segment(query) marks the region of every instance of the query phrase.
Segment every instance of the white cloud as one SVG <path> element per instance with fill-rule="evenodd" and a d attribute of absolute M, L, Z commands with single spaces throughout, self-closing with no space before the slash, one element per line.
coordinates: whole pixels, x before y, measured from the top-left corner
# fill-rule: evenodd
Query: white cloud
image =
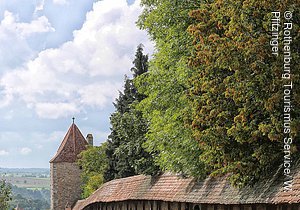
<path fill-rule="evenodd" d="M 0 156 L 5 156 L 10 155 L 8 154 L 10 153 L 5 150 L 0 150 Z"/>
<path fill-rule="evenodd" d="M 23 64 L 26 61 L 32 58 L 35 54 L 34 50 L 30 46 L 28 39 L 33 37 L 34 35 L 42 33 L 54 31 L 54 30 L 48 20 L 45 16 L 38 17 L 27 23 L 23 22 L 20 22 L 18 16 L 8 11 L 5 11 L 3 20 L 0 23 L 0 43 L 1 49 L 6 49 L 0 51 L 0 72 L 7 69 L 11 69 Z M 2 101 L 0 97 L 0 107 Z"/>
<path fill-rule="evenodd" d="M 36 16 L 38 12 L 43 10 L 44 8 L 45 0 L 41 0 L 39 2 L 38 0 L 34 13 Z"/>
<path fill-rule="evenodd" d="M 68 4 L 68 1 L 66 0 L 53 0 L 53 3 L 59 5 L 63 5 Z"/>
<path fill-rule="evenodd" d="M 123 82 L 124 74 L 129 73 L 136 48 L 138 44 L 143 43 L 148 51 L 152 51 L 152 45 L 148 40 L 145 32 L 138 30 L 135 23 L 141 11 L 138 1 L 128 7 L 126 0 L 104 0 L 94 3 L 92 11 L 87 14 L 86 20 L 81 29 L 74 32 L 74 40 L 64 43 L 61 47 L 54 49 L 47 49 L 39 53 L 37 57 L 31 60 L 21 67 L 6 73 L 0 79 L 0 107 L 2 102 L 2 106 L 7 105 L 12 102 L 14 98 L 22 99 L 30 108 L 34 109 L 37 114 L 40 118 L 46 118 L 55 119 L 62 117 L 70 116 L 85 110 L 85 107 L 96 107 L 103 108 L 107 105 L 112 103 L 113 99 L 117 94 Z M 36 22 L 32 21 L 30 25 L 22 24 L 17 24 L 18 28 L 23 36 L 27 36 L 33 33 L 42 32 L 52 29 L 46 18 L 40 17 Z M 6 21 L 8 26 L 16 22 L 15 17 L 11 14 L 7 13 Z M 63 3 L 64 1 L 55 0 L 56 3 Z"/>
<path fill-rule="evenodd" d="M 54 30 L 48 20 L 45 16 L 38 17 L 38 18 L 31 21 L 30 23 L 18 22 L 18 17 L 16 16 L 12 13 L 8 11 L 4 11 L 4 18 L 1 22 L 1 29 L 7 32 L 20 35 L 23 37 L 27 37 L 33 34 L 38 33 L 42 33 L 51 31 L 55 31 Z"/>
<path fill-rule="evenodd" d="M 31 153 L 32 151 L 33 150 L 27 147 L 24 147 L 20 149 L 20 154 L 23 155 L 27 155 Z"/>
<path fill-rule="evenodd" d="M 89 68 L 88 73 L 93 76 L 96 75 L 114 75 L 122 73 L 126 73 L 131 66 L 133 54 L 135 51 L 136 47 L 139 43 L 143 42 L 148 49 L 152 47 L 150 43 L 147 39 L 146 33 L 138 30 L 135 24 L 140 13 L 141 9 L 139 5 L 139 1 L 136 1 L 134 5 L 128 6 L 126 0 L 113 0 L 113 4 L 111 0 L 103 0 L 105 1 L 100 1 L 94 4 L 93 11 L 87 14 L 87 19 L 81 30 L 74 32 L 74 46 L 80 48 L 83 55 L 92 55 L 91 57 L 83 56 L 81 60 L 85 61 L 90 60 L 87 64 Z"/>
<path fill-rule="evenodd" d="M 81 100 L 81 104 L 92 106 L 97 106 L 103 109 L 105 105 L 112 102 L 117 96 L 117 92 L 115 91 L 111 91 L 116 89 L 116 87 L 120 87 L 123 85 L 120 83 L 116 84 L 112 84 L 108 82 L 104 82 L 103 84 L 96 84 L 84 86 L 84 87 L 77 92 L 79 93 Z"/>
<path fill-rule="evenodd" d="M 79 112 L 79 108 L 74 104 L 70 103 L 38 103 L 35 105 L 36 111 L 37 113 L 40 118 L 55 119 L 59 118 L 60 117 L 64 117 L 68 116 L 73 115 Z"/>
<path fill-rule="evenodd" d="M 48 20 L 45 16 L 40 16 L 42 17 L 38 17 L 35 21 L 34 19 L 31 23 L 20 23 L 18 26 L 18 30 L 21 32 L 19 33 L 25 37 L 29 36 L 36 33 L 52 32 L 56 30 L 55 29 L 51 27 L 51 25 Z"/>

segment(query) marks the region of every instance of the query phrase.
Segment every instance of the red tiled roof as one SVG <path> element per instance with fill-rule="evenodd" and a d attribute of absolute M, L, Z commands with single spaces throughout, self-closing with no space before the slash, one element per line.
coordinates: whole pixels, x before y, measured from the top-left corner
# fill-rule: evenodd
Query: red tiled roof
<path fill-rule="evenodd" d="M 80 131 L 77 126 L 73 123 L 70 127 L 61 144 L 56 154 L 50 161 L 50 163 L 67 162 L 76 162 L 78 154 L 82 151 L 86 149 L 87 142 Z"/>
<path fill-rule="evenodd" d="M 102 202 L 110 202 L 130 200 L 158 200 L 174 202 L 204 203 L 207 204 L 241 204 L 268 203 L 272 204 L 281 203 L 300 203 L 300 169 L 298 166 L 293 175 L 293 183 L 292 181 L 293 190 L 289 192 L 284 192 L 283 187 L 283 181 L 278 174 L 270 180 L 264 180 L 256 184 L 252 187 L 247 187 L 240 189 L 232 187 L 227 180 L 227 176 L 216 178 L 208 178 L 203 181 L 199 182 L 192 178 L 183 178 L 177 175 L 167 174 L 154 178 L 155 177 L 141 175 L 125 178 L 113 180 L 104 184 L 87 199 L 78 202 L 72 210 L 80 210 L 93 203 Z"/>

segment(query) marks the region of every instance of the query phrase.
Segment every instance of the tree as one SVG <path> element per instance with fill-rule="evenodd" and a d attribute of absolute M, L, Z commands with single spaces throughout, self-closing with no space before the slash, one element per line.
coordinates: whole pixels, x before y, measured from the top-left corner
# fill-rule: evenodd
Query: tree
<path fill-rule="evenodd" d="M 274 2 L 266 1 L 207 1 L 141 0 L 144 10 L 137 23 L 141 28 L 146 30 L 155 43 L 156 51 L 149 65 L 149 72 L 135 80 L 138 90 L 148 96 L 139 103 L 138 107 L 149 122 L 146 145 L 147 151 L 157 153 L 156 161 L 163 170 L 186 173 L 198 177 L 203 177 L 208 174 L 217 175 L 229 173 L 232 183 L 240 186 L 254 182 L 262 176 L 272 172 L 276 167 L 282 163 L 283 155 L 282 145 L 283 139 L 283 116 L 282 87 L 285 81 L 281 79 L 283 54 L 277 57 L 272 55 L 269 41 L 271 40 L 270 25 L 273 11 L 280 10 L 282 14 L 288 10 L 299 14 L 299 3 L 290 0 Z M 294 24 L 291 34 L 293 38 L 292 53 L 292 77 L 295 86 L 299 85 L 299 19 L 295 14 L 292 20 Z M 290 135 L 297 143 L 299 130 L 299 89 L 294 88 L 291 98 L 294 104 L 291 110 L 292 118 Z M 297 149 L 295 143 L 291 149 L 292 154 L 296 154 Z"/>
<path fill-rule="evenodd" d="M 83 184 L 82 188 L 83 190 L 82 197 L 85 198 L 89 196 L 90 195 L 101 186 L 104 182 L 104 174 L 107 169 L 108 163 L 108 162 L 105 151 L 106 151 L 107 144 L 106 142 L 98 146 L 90 146 L 85 150 L 80 153 L 78 161 L 78 165 L 82 168 L 82 171 L 81 176 Z"/>
<path fill-rule="evenodd" d="M 135 104 L 145 98 L 145 95 L 139 93 L 134 84 L 132 79 L 125 77 L 124 91 L 119 93 L 119 97 L 114 104 L 116 111 L 110 116 L 111 126 L 111 134 L 109 135 L 108 144 L 106 152 L 109 162 L 108 170 L 105 173 L 105 180 L 108 180 L 140 174 L 156 174 L 159 168 L 154 164 L 152 154 L 145 151 L 143 145 L 146 140 L 145 135 L 148 129 L 148 122 L 143 118 L 142 113 L 135 108 Z M 131 70 L 133 73 L 133 77 L 136 78 L 148 71 L 148 56 L 143 54 L 143 45 L 138 45 L 134 60 L 133 62 L 134 66 Z"/>
<path fill-rule="evenodd" d="M 141 76 L 135 80 L 138 91 L 148 96 L 139 103 L 138 107 L 149 122 L 149 124 L 145 146 L 147 151 L 156 153 L 155 162 L 165 171 L 171 171 L 201 177 L 205 175 L 204 164 L 198 159 L 201 153 L 197 141 L 194 140 L 190 127 L 186 126 L 188 117 L 185 116 L 190 112 L 187 96 L 187 92 L 189 88 L 188 81 L 192 71 L 187 64 L 190 54 L 192 46 L 192 38 L 187 31 L 188 26 L 194 22 L 189 16 L 188 13 L 192 8 L 196 8 L 197 4 L 193 1 L 155 0 L 142 0 L 143 12 L 139 18 L 138 24 L 140 28 L 146 30 L 155 43 L 156 49 L 155 53 L 149 65 L 149 72 Z"/>
<path fill-rule="evenodd" d="M 143 47 L 145 47 L 141 44 L 139 44 L 137 48 L 137 50 L 135 54 L 135 58 L 133 62 L 134 66 L 134 67 L 131 68 L 131 70 L 133 73 L 133 78 L 137 78 L 136 77 L 141 75 L 147 72 L 148 72 L 148 55 L 143 54 Z M 139 95 L 137 91 L 137 97 L 136 99 L 140 101 L 141 100 L 146 96 L 140 94 Z"/>
<path fill-rule="evenodd" d="M 260 177 L 274 172 L 282 162 L 284 156 L 282 147 L 284 138 L 283 125 L 283 85 L 290 82 L 282 78 L 283 54 L 276 56 L 272 55 L 270 48 L 271 35 L 269 32 L 272 15 L 271 11 L 289 11 L 299 12 L 299 4 L 294 1 L 240 1 L 230 0 L 228 1 L 216 1 L 209 3 L 203 2 L 199 8 L 189 13 L 197 21 L 188 28 L 194 39 L 194 50 L 190 60 L 191 67 L 195 69 L 190 80 L 189 100 L 192 108 L 191 125 L 194 136 L 197 140 L 203 152 L 200 157 L 212 175 L 229 173 L 231 181 L 235 184 L 241 186 L 255 182 Z M 294 85 L 299 85 L 299 17 L 293 19 L 294 23 L 292 32 L 293 42 L 291 46 L 292 66 Z M 291 136 L 295 142 L 299 137 L 299 107 L 299 88 L 293 90 L 292 101 L 295 108 L 292 109 Z M 292 146 L 291 151 L 293 154 L 297 151 L 296 147 Z"/>
<path fill-rule="evenodd" d="M 1 180 L 0 183 L 0 209 L 1 209 L 5 210 L 9 208 L 9 200 L 10 202 L 12 197 L 11 192 L 11 187 L 7 184 L 5 180 Z"/>

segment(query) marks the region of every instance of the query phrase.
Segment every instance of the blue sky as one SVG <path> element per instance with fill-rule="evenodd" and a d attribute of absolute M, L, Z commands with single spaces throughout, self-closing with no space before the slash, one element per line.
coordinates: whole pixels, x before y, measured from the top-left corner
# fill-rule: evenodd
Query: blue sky
<path fill-rule="evenodd" d="M 84 135 L 90 133 L 94 134 L 94 140 L 97 145 L 106 140 L 109 133 L 109 116 L 114 111 L 113 102 L 122 88 L 125 73 L 129 75 L 136 48 L 139 43 L 144 43 L 146 52 L 151 54 L 153 47 L 145 32 L 140 30 L 134 25 L 141 10 L 138 0 L 104 0 L 100 1 L 82 0 L 0 0 L 0 167 L 49 167 L 49 161 L 56 151 L 72 121 L 72 116 L 76 118 L 76 123 Z"/>

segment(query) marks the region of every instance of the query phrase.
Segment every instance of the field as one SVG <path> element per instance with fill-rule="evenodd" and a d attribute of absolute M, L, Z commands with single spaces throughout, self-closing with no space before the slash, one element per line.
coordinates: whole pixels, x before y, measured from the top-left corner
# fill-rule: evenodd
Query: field
<path fill-rule="evenodd" d="M 9 183 L 13 185 L 16 185 L 17 187 L 31 189 L 41 189 L 45 188 L 46 189 L 50 189 L 50 179 L 48 178 L 27 177 L 22 177 L 8 176 L 2 176 L 0 179 L 4 179 Z"/>
<path fill-rule="evenodd" d="M 16 186 L 21 188 L 34 189 L 50 189 L 50 182 L 49 169 L 7 169 L 1 168 L 0 171 L 0 180 L 4 179 L 9 183 Z"/>

